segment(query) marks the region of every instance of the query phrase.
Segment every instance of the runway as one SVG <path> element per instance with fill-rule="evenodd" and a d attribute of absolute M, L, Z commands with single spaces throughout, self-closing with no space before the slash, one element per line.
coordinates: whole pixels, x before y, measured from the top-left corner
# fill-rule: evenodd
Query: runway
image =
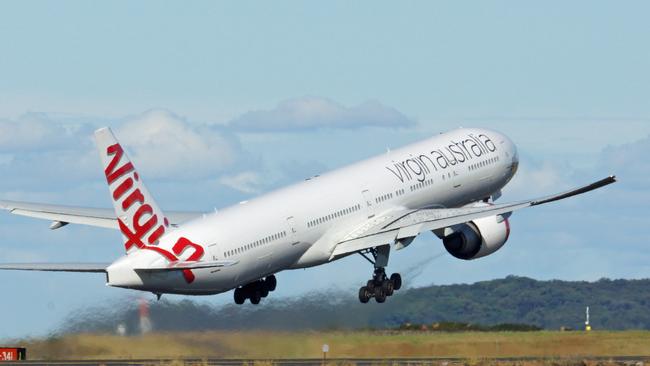
<path fill-rule="evenodd" d="M 182 359 L 175 359 L 103 360 L 35 360 L 0 362 L 2 366 L 8 365 L 89 366 L 95 365 L 100 366 L 142 366 L 165 365 L 193 365 L 197 366 L 212 365 L 234 366 L 247 365 L 301 366 L 344 365 L 370 366 L 374 365 L 407 366 L 426 365 L 447 366 L 466 365 L 470 364 L 475 365 L 486 364 L 493 365 L 501 363 L 508 364 L 523 362 L 540 362 L 540 364 L 547 364 L 551 362 L 558 365 L 567 366 L 575 365 L 584 366 L 586 362 L 606 362 L 610 365 L 633 366 L 643 366 L 650 361 L 650 356 L 629 356 L 595 357 L 584 356 L 586 357 L 564 358 L 551 357 L 547 358 L 533 357 L 515 357 L 474 359 L 470 360 L 466 358 L 356 358 L 312 359 Z"/>

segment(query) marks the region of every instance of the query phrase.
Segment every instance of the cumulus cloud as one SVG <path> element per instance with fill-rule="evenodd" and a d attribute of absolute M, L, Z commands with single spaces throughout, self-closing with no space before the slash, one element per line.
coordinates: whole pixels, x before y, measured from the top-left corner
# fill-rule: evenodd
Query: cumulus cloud
<path fill-rule="evenodd" d="M 46 189 L 50 191 L 60 189 L 68 186 L 73 182 L 79 182 L 95 176 L 101 172 L 97 157 L 91 137 L 95 127 L 91 123 L 80 121 L 61 121 L 42 113 L 28 113 L 16 119 L 0 119 L 0 166 L 3 172 L 3 179 L 0 183 L 0 192 L 12 192 L 19 194 L 21 189 L 31 191 Z"/>
<path fill-rule="evenodd" d="M 202 180 L 216 182 L 222 176 L 233 176 L 258 167 L 259 163 L 242 148 L 238 137 L 226 128 L 191 122 L 167 110 L 151 110 L 140 114 L 116 120 L 109 120 L 98 118 L 73 119 L 32 112 L 14 120 L 0 120 L 0 166 L 5 173 L 4 178 L 0 183 L 0 191 L 4 192 L 3 197 L 19 197 L 25 192 L 33 192 L 45 190 L 49 192 L 66 192 L 72 187 L 81 187 L 103 182 L 103 175 L 92 133 L 96 128 L 106 125 L 112 127 L 118 139 L 125 147 L 136 166 L 147 180 L 180 181 L 189 182 Z M 253 185 L 250 177 L 245 189 L 250 190 Z"/>
<path fill-rule="evenodd" d="M 129 118 L 116 129 L 117 138 L 125 145 L 136 165 L 150 176 L 157 178 L 170 178 L 180 180 L 207 177 L 229 170 L 237 170 L 237 164 L 247 157 L 240 145 L 237 137 L 228 131 L 211 126 L 190 123 L 185 119 L 165 110 L 151 110 L 140 115 Z"/>
<path fill-rule="evenodd" d="M 262 178 L 256 172 L 246 171 L 241 173 L 233 175 L 228 175 L 224 176 L 219 179 L 219 183 L 244 193 L 259 193 L 259 192 L 263 182 Z"/>
<path fill-rule="evenodd" d="M 647 158 L 650 156 L 650 135 L 631 143 L 615 146 L 610 146 L 604 149 L 600 157 L 600 162 L 599 166 L 603 169 L 617 174 L 624 183 L 631 188 L 642 188 L 646 189 L 650 188 L 650 159 Z"/>
<path fill-rule="evenodd" d="M 388 107 L 376 101 L 369 101 L 353 107 L 346 107 L 325 98 L 315 97 L 305 97 L 283 101 L 273 109 L 250 111 L 231 121 L 230 126 L 239 131 L 262 132 L 278 132 L 300 130 L 310 130 L 324 128 L 350 128 L 371 127 L 394 128 L 409 127 L 415 125 L 414 121 L 408 118 L 394 108 Z"/>
<path fill-rule="evenodd" d="M 52 121 L 46 114 L 40 113 L 27 113 L 15 120 L 0 119 L 0 152 L 24 152 L 41 151 L 51 149 L 68 149 L 72 146 L 85 145 L 87 146 L 90 142 L 89 137 L 93 129 L 88 123 L 57 123 Z"/>
<path fill-rule="evenodd" d="M 509 199 L 528 199 L 540 196 L 546 194 L 555 193 L 573 186 L 575 182 L 573 180 L 575 168 L 555 162 L 547 161 L 538 161 L 522 155 L 520 162 L 518 172 L 512 180 L 503 191 L 509 195 Z"/>

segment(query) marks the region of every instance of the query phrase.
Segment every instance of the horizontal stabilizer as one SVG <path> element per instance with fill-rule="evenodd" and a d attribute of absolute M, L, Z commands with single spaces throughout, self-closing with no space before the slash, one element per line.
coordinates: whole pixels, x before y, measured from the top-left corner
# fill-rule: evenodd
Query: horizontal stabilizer
<path fill-rule="evenodd" d="M 64 223 L 80 224 L 111 229 L 119 229 L 114 209 L 82 207 L 26 202 L 0 200 L 0 209 L 7 210 L 13 214 L 54 221 L 50 228 L 55 229 L 63 226 Z M 206 214 L 201 212 L 172 211 L 166 214 L 172 226 L 176 226 L 182 223 Z M 56 222 L 60 222 L 60 225 L 55 225 Z"/>
<path fill-rule="evenodd" d="M 16 270 L 39 271 L 64 272 L 80 272 L 101 273 L 106 272 L 106 269 L 111 263 L 7 263 L 5 264 L 0 264 L 0 270 Z"/>
<path fill-rule="evenodd" d="M 140 268 L 135 268 L 134 271 L 151 272 L 169 271 L 182 270 L 189 270 L 196 269 L 211 268 L 224 267 L 231 266 L 238 263 L 238 261 L 228 260 L 221 260 L 219 261 L 177 261 L 166 264 L 159 266 L 155 266 Z"/>

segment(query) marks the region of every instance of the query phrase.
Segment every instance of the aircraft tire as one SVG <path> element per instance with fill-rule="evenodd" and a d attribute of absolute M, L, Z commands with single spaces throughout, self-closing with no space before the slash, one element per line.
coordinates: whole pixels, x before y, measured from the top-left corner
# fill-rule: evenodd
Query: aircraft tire
<path fill-rule="evenodd" d="M 379 287 L 375 287 L 374 294 L 376 296 L 374 296 L 377 303 L 384 303 L 387 295 L 382 286 L 377 286 Z"/>
<path fill-rule="evenodd" d="M 359 293 L 359 299 L 361 303 L 368 303 L 368 302 L 370 299 L 370 294 L 369 289 L 365 286 L 364 286 L 360 288 Z"/>
<path fill-rule="evenodd" d="M 392 296 L 394 291 L 394 283 L 390 280 L 384 280 L 382 283 L 382 287 L 387 297 L 388 296 Z"/>
<path fill-rule="evenodd" d="M 242 288 L 236 288 L 234 292 L 234 300 L 236 304 L 240 305 L 244 303 L 246 299 L 245 293 L 244 292 Z"/>
<path fill-rule="evenodd" d="M 271 276 L 266 277 L 265 281 L 264 281 L 269 292 L 271 292 L 275 290 L 277 286 L 277 280 L 275 276 L 273 275 L 269 275 Z"/>
<path fill-rule="evenodd" d="M 250 297 L 250 300 L 252 304 L 256 305 L 260 303 L 262 297 L 260 291 L 261 290 L 253 290 Z"/>
<path fill-rule="evenodd" d="M 269 294 L 269 290 L 266 286 L 262 285 L 260 291 L 259 289 L 262 298 L 264 298 L 268 296 Z"/>
<path fill-rule="evenodd" d="M 375 281 L 373 280 L 368 280 L 366 286 L 367 287 L 369 291 L 373 292 L 375 288 Z"/>
<path fill-rule="evenodd" d="M 393 283 L 393 286 L 394 290 L 398 290 L 400 289 L 402 285 L 402 281 L 401 276 L 399 273 L 393 273 L 390 278 L 390 279 Z"/>

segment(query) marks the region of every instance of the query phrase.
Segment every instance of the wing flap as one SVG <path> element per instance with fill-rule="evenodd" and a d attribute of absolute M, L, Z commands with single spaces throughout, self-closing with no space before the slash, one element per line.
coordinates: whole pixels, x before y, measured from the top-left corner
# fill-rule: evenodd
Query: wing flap
<path fill-rule="evenodd" d="M 332 258 L 361 250 L 392 243 L 392 240 L 416 236 L 422 232 L 434 230 L 468 222 L 479 218 L 500 215 L 508 215 L 517 210 L 528 207 L 535 206 L 560 200 L 588 192 L 616 182 L 616 177 L 613 175 L 590 184 L 560 193 L 532 200 L 481 207 L 476 207 L 441 209 L 428 209 L 414 210 L 400 215 L 400 212 L 391 214 L 392 217 L 400 216 L 385 225 L 369 225 L 368 229 L 351 233 L 345 236 L 335 247 L 332 254 Z"/>
<path fill-rule="evenodd" d="M 360 251 L 369 248 L 384 244 L 391 244 L 396 238 L 397 231 L 395 230 L 388 231 L 369 236 L 340 243 L 335 247 L 330 257 L 330 259 L 346 254 Z"/>
<path fill-rule="evenodd" d="M 4 264 L 0 264 L 0 270 L 14 270 L 37 271 L 64 272 L 80 272 L 101 273 L 106 272 L 106 269 L 111 263 L 6 263 Z"/>

